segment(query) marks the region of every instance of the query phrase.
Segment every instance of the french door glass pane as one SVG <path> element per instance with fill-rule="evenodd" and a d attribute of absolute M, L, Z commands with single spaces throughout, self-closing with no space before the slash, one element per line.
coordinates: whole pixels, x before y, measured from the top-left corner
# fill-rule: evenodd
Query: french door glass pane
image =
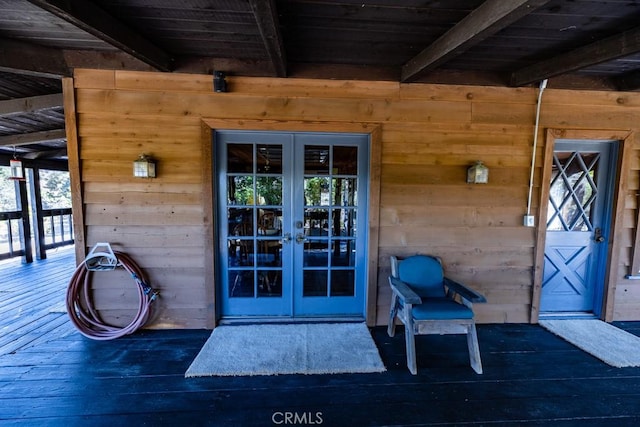
<path fill-rule="evenodd" d="M 258 296 L 263 297 L 282 297 L 282 276 L 280 271 L 276 270 L 258 270 Z"/>
<path fill-rule="evenodd" d="M 257 192 L 257 205 L 282 205 L 282 178 L 270 176 L 268 177 L 257 177 L 257 182 L 256 186 Z"/>
<path fill-rule="evenodd" d="M 255 295 L 254 288 L 254 272 L 251 270 L 230 271 L 228 283 L 229 289 L 229 297 L 252 297 Z"/>
<path fill-rule="evenodd" d="M 308 206 L 328 206 L 330 203 L 330 179 L 327 177 L 307 177 L 304 181 L 304 189 L 305 195 L 304 203 Z"/>
<path fill-rule="evenodd" d="M 328 294 L 328 272 L 325 270 L 304 270 L 303 279 L 304 284 L 303 289 L 303 297 L 326 297 Z"/>
<path fill-rule="evenodd" d="M 330 296 L 353 296 L 355 292 L 355 274 L 354 270 L 331 270 L 331 289 Z"/>
<path fill-rule="evenodd" d="M 304 166 L 304 175 L 328 175 L 329 173 L 330 163 L 329 146 L 305 146 L 304 159 L 305 159 Z"/>
<path fill-rule="evenodd" d="M 335 146 L 333 152 L 333 174 L 338 175 L 357 175 L 358 171 L 357 165 L 358 155 L 358 148 L 349 146 Z"/>
<path fill-rule="evenodd" d="M 233 205 L 249 205 L 253 204 L 254 199 L 253 180 L 253 176 L 240 175 L 238 176 L 229 176 L 227 180 L 228 184 L 227 186 L 228 190 L 227 203 Z"/>
<path fill-rule="evenodd" d="M 305 242 L 304 247 L 303 263 L 304 267 L 328 267 L 328 240 L 318 240 L 310 239 Z"/>
<path fill-rule="evenodd" d="M 267 174 L 282 174 L 282 145 L 265 145 L 257 144 L 257 172 Z"/>
<path fill-rule="evenodd" d="M 253 144 L 227 144 L 227 173 L 253 173 Z"/>
<path fill-rule="evenodd" d="M 333 178 L 332 195 L 333 205 L 350 206 L 356 206 L 357 200 L 357 178 Z"/>

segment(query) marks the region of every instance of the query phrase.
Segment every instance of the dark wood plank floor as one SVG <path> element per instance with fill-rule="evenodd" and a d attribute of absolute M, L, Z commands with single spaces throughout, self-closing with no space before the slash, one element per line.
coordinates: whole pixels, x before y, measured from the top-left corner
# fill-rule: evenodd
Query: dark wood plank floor
<path fill-rule="evenodd" d="M 380 374 L 304 375 L 185 379 L 183 374 L 210 334 L 207 330 L 141 331 L 128 337 L 106 342 L 92 341 L 75 332 L 58 312 L 41 315 L 42 336 L 25 344 L 11 346 L 6 342 L 0 360 L 0 426 L 264 426 L 285 425 L 285 413 L 296 414 L 289 420 L 307 421 L 307 425 L 342 426 L 436 426 L 441 425 L 524 426 L 640 426 L 640 368 L 612 368 L 535 325 L 479 325 L 478 331 L 485 374 L 477 376 L 469 366 L 464 337 L 421 336 L 418 340 L 419 375 L 413 376 L 406 370 L 402 327 L 394 339 L 387 337 L 385 328 L 374 328 L 372 332 L 388 371 Z M 616 325 L 640 336 L 640 322 L 623 322 Z M 59 325 L 47 329 L 47 320 Z M 0 324 L 5 331 L 4 313 Z"/>

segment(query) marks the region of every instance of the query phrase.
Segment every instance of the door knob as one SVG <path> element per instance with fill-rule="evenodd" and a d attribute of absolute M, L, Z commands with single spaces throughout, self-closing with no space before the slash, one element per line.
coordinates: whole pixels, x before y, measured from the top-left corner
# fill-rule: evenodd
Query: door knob
<path fill-rule="evenodd" d="M 282 243 L 286 243 L 287 244 L 291 242 L 292 240 L 292 238 L 291 233 L 285 233 L 282 239 Z"/>
<path fill-rule="evenodd" d="M 594 230 L 594 241 L 597 243 L 601 243 L 605 241 L 606 240 L 604 236 L 602 235 L 602 231 L 599 227 Z"/>
<path fill-rule="evenodd" d="M 305 236 L 301 233 L 298 233 L 296 236 L 296 242 L 299 244 L 305 242 L 307 240 Z"/>

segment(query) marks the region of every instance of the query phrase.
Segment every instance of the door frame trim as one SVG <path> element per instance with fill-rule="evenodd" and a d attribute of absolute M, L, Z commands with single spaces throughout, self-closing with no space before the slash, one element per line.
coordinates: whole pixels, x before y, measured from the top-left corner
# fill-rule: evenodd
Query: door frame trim
<path fill-rule="evenodd" d="M 216 130 L 307 132 L 356 133 L 369 134 L 369 158 L 368 239 L 366 271 L 365 318 L 368 326 L 374 326 L 376 322 L 377 310 L 379 226 L 380 218 L 380 182 L 382 143 L 382 129 L 379 123 L 281 121 L 267 120 L 225 119 L 203 118 L 202 123 L 203 183 L 203 208 L 205 215 L 205 227 L 206 239 L 211 243 L 206 245 L 205 262 L 207 297 L 212 301 L 207 312 L 207 324 L 214 328 L 220 320 L 219 302 L 217 298 L 216 277 L 218 269 L 215 264 L 217 243 L 216 203 L 215 194 L 215 154 L 213 150 L 212 137 Z"/>
<path fill-rule="evenodd" d="M 608 247 L 606 258 L 606 267 L 605 280 L 602 297 L 602 305 L 600 317 L 607 322 L 612 321 L 620 253 L 622 242 L 624 208 L 628 185 L 628 173 L 633 142 L 633 132 L 626 130 L 593 130 L 571 129 L 551 129 L 546 129 L 539 197 L 537 220 L 537 228 L 535 234 L 532 300 L 530 318 L 530 323 L 538 323 L 540 312 L 539 308 L 540 304 L 544 264 L 544 255 L 546 240 L 547 209 L 544 208 L 548 200 L 550 191 L 550 181 L 552 170 L 552 157 L 557 139 L 596 140 L 618 140 L 617 164 L 609 171 L 615 175 L 612 198 L 611 220 Z"/>

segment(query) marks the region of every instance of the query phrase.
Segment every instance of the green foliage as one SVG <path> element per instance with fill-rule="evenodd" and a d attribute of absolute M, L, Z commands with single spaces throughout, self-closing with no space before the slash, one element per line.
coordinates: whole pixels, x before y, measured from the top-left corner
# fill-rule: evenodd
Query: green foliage
<path fill-rule="evenodd" d="M 64 171 L 40 170 L 40 175 L 42 204 L 44 209 L 63 208 L 67 208 L 71 207 L 71 194 L 69 173 Z M 0 167 L 0 211 L 13 211 L 17 210 L 16 193 L 16 186 L 15 181 L 8 179 L 10 171 L 9 167 Z"/>
<path fill-rule="evenodd" d="M 8 179 L 10 175 L 10 167 L 0 167 L 0 212 L 5 211 L 14 211 L 18 208 L 16 206 L 15 187 L 15 182 Z"/>
<path fill-rule="evenodd" d="M 41 193 L 42 197 L 42 204 L 44 209 L 63 208 L 67 208 L 71 207 L 71 200 L 70 179 L 69 172 L 48 170 L 40 170 Z"/>

